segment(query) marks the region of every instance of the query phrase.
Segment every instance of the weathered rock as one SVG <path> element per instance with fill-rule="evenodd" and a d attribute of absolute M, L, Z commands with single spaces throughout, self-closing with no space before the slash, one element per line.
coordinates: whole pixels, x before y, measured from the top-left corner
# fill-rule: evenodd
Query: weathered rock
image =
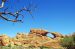
<path fill-rule="evenodd" d="M 59 48 L 61 47 L 58 40 L 57 41 L 55 40 L 51 40 L 49 41 L 48 41 L 44 43 L 43 42 L 43 46 L 48 47 Z"/>
<path fill-rule="evenodd" d="M 48 31 L 40 29 L 31 29 L 30 32 L 30 34 L 33 34 L 45 36 L 47 35 Z"/>
<path fill-rule="evenodd" d="M 17 39 L 21 38 L 25 38 L 26 35 L 23 33 L 17 33 L 16 37 Z"/>
<path fill-rule="evenodd" d="M 2 42 L 3 36 L 0 36 L 0 46 L 4 45 L 3 44 Z"/>
<path fill-rule="evenodd" d="M 2 46 L 7 46 L 9 43 L 9 37 L 7 35 L 4 35 L 0 36 L 0 41 Z"/>
<path fill-rule="evenodd" d="M 57 32 L 49 32 L 45 30 L 39 29 L 31 29 L 29 34 L 18 33 L 16 36 L 17 37 L 11 38 L 5 35 L 0 36 L 0 43 L 2 46 L 6 46 L 10 44 L 13 46 L 14 45 L 21 45 L 25 47 L 33 46 L 36 47 L 44 46 L 47 47 L 52 47 L 57 48 L 61 47 L 60 44 L 60 39 L 64 36 Z M 55 38 L 51 38 L 46 36 L 48 34 L 46 33 L 51 33 L 54 37 Z"/>
<path fill-rule="evenodd" d="M 55 38 L 59 37 L 62 38 L 63 36 L 63 35 L 57 32 L 50 32 L 54 37 Z"/>

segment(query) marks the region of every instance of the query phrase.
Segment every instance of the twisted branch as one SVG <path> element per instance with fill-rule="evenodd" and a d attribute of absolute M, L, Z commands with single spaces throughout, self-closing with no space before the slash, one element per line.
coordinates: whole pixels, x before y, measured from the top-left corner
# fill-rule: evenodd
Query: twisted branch
<path fill-rule="evenodd" d="M 10 12 L 7 11 L 8 8 L 5 9 L 4 12 L 0 12 L 0 17 L 4 20 L 14 22 L 24 22 L 22 21 L 24 17 L 21 13 L 23 11 L 25 11 L 29 13 L 32 17 L 33 18 L 30 8 L 31 7 L 25 8 L 27 7 L 23 8 L 19 10 L 14 13 Z M 7 0 L 2 0 L 2 4 L 1 4 L 0 8 L 3 8 L 5 3 Z M 7 15 L 12 16 L 13 16 L 14 19 L 10 19 L 6 17 Z M 21 17 L 22 15 L 22 20 L 20 20 L 18 19 L 20 15 Z"/>
<path fill-rule="evenodd" d="M 31 14 L 30 12 L 32 11 L 26 8 L 23 8 L 21 9 L 14 13 L 10 12 L 6 12 L 7 9 L 4 10 L 4 12 L 0 12 L 0 17 L 5 20 L 7 21 L 16 22 L 24 22 L 22 20 L 18 20 L 19 16 L 22 16 L 23 19 L 25 17 L 21 14 L 19 14 L 23 11 L 29 12 Z M 14 17 L 14 20 L 8 18 L 2 15 L 9 15 Z"/>

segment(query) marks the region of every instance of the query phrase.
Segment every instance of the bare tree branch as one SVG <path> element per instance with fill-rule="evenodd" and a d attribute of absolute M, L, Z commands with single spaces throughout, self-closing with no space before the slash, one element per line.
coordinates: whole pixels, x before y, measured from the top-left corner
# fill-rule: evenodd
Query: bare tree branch
<path fill-rule="evenodd" d="M 5 17 L 1 15 L 0 16 L 1 18 L 7 21 L 16 22 L 22 22 L 22 20 L 12 20 Z"/>
<path fill-rule="evenodd" d="M 0 6 L 0 8 L 3 8 L 6 1 L 7 0 L 2 0 L 2 2 Z"/>
<path fill-rule="evenodd" d="M 11 21 L 11 22 L 23 22 L 24 15 L 21 14 L 21 12 L 25 11 L 28 12 L 32 17 L 33 19 L 32 13 L 30 8 L 32 7 L 29 5 L 28 8 L 25 7 L 15 12 L 14 13 L 7 11 L 8 10 L 8 8 L 5 9 L 4 10 L 3 12 L 0 12 L 0 16 L 3 20 L 6 20 L 6 21 Z M 2 3 L 1 5 L 0 8 L 3 8 L 6 1 L 8 0 L 2 0 Z M 12 19 L 9 19 L 7 16 L 9 15 L 10 16 L 14 17 L 12 18 Z M 19 18 L 21 15 L 22 19 L 20 21 Z M 14 18 L 14 19 L 13 18 Z"/>
<path fill-rule="evenodd" d="M 22 22 L 22 20 L 18 20 L 19 16 L 21 16 L 23 20 L 24 16 L 20 13 L 23 11 L 26 11 L 30 13 L 28 14 L 32 14 L 30 12 L 31 10 L 24 8 L 23 8 L 14 13 L 5 11 L 8 10 L 6 9 L 5 8 L 4 12 L 0 12 L 0 17 L 5 20 L 7 21 L 16 22 Z M 4 16 L 2 15 L 9 15 L 14 17 L 14 20 L 7 18 Z"/>

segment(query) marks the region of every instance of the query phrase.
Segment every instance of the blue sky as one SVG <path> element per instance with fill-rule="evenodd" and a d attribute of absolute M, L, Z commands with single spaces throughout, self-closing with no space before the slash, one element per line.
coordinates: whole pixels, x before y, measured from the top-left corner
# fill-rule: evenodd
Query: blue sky
<path fill-rule="evenodd" d="M 15 12 L 15 11 L 20 9 L 24 7 L 25 6 L 26 6 L 30 3 L 35 4 L 33 5 L 37 5 L 37 7 L 33 13 L 34 19 L 32 19 L 32 17 L 27 13 L 25 12 L 21 13 L 25 16 L 24 19 L 24 23 L 14 23 L 1 20 L 0 23 L 0 34 L 6 34 L 10 36 L 15 36 L 17 32 L 23 32 L 28 33 L 32 27 L 33 28 L 43 29 L 53 32 L 59 32 L 63 34 L 72 34 L 70 33 L 75 32 L 75 0 L 7 0 L 9 1 L 5 3 L 5 7 L 9 7 L 9 11 Z M 1 12 L 3 9 L 0 9 Z M 1 4 L 1 0 L 0 0 L 0 2 Z"/>

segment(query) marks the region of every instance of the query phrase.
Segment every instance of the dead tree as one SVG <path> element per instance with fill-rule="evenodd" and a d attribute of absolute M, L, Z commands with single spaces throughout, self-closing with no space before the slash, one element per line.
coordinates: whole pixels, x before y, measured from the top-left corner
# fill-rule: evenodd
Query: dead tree
<path fill-rule="evenodd" d="M 0 17 L 5 20 L 7 21 L 16 22 L 22 22 L 22 20 L 18 20 L 19 16 L 22 16 L 22 18 L 25 17 L 21 14 L 20 13 L 20 12 L 25 11 L 29 12 L 31 15 L 31 10 L 25 9 L 27 8 L 23 8 L 14 13 L 6 11 L 5 9 L 4 12 L 0 12 Z M 2 15 L 9 15 L 14 17 L 14 20 L 8 18 Z"/>
<path fill-rule="evenodd" d="M 27 12 L 31 15 L 32 15 L 31 12 L 32 11 L 28 8 L 25 7 L 13 13 L 6 10 L 9 8 L 7 8 L 2 12 L 0 12 L 0 18 L 2 18 L 4 20 L 14 22 L 23 22 L 23 21 L 18 19 L 20 15 L 21 16 L 22 16 L 23 19 L 24 17 L 21 13 L 22 11 L 26 11 Z M 1 8 L 5 7 L 4 6 L 4 2 L 5 4 L 6 0 L 2 0 L 2 3 L 0 7 Z M 8 15 L 13 16 L 14 19 L 10 19 L 6 17 Z"/>

